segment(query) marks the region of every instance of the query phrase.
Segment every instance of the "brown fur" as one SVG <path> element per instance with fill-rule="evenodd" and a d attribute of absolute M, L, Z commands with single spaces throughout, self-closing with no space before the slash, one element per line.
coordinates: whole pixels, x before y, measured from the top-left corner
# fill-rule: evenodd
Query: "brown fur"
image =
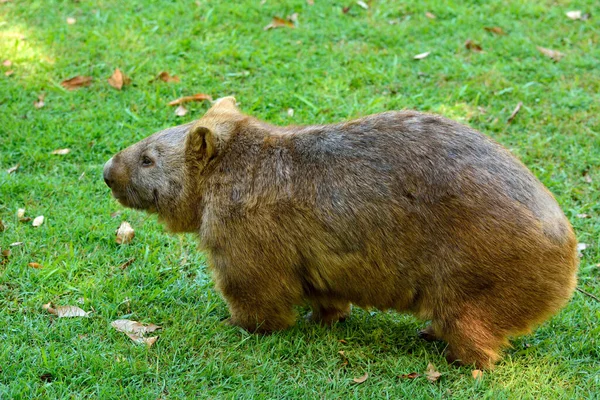
<path fill-rule="evenodd" d="M 294 306 L 308 302 L 313 309 L 312 319 L 329 325 L 350 315 L 350 305 L 407 311 L 432 322 L 424 336 L 448 342 L 448 359 L 491 368 L 510 335 L 526 333 L 564 306 L 575 288 L 577 263 L 575 234 L 553 197 L 526 167 L 499 145 L 478 132 L 442 117 L 409 111 L 383 113 L 340 124 L 298 127 L 274 127 L 239 112 L 232 97 L 219 100 L 200 121 L 159 132 L 115 155 L 105 166 L 105 178 L 123 205 L 155 212 L 173 232 L 195 232 L 209 257 L 213 276 L 231 311 L 230 322 L 251 331 L 267 332 L 287 328 L 295 322 Z M 141 166 L 144 154 L 151 158 L 152 164 Z"/>

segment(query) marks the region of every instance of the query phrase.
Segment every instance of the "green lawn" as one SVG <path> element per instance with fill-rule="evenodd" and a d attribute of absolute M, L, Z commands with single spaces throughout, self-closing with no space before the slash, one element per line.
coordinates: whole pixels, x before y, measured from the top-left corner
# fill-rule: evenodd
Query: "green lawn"
<path fill-rule="evenodd" d="M 189 114 L 179 118 L 166 103 L 180 96 L 206 92 L 215 98 L 235 94 L 243 111 L 277 124 L 307 124 L 332 122 L 393 109 L 409 108 L 442 114 L 485 132 L 519 156 L 556 196 L 586 248 L 581 259 L 579 287 L 600 297 L 600 5 L 597 0 L 428 2 L 371 1 L 367 11 L 353 1 L 298 0 L 178 1 L 92 1 L 16 0 L 0 3 L 0 61 L 11 60 L 12 66 L 0 65 L 0 217 L 7 229 L 0 234 L 0 246 L 4 251 L 12 242 L 22 242 L 0 266 L 0 398 L 254 398 L 438 398 L 543 399 L 600 397 L 600 302 L 577 292 L 564 310 L 529 336 L 517 338 L 495 370 L 474 381 L 470 368 L 449 366 L 443 358 L 444 345 L 419 341 L 415 332 L 425 324 L 405 314 L 356 310 L 348 321 L 327 330 L 301 321 L 292 329 L 266 337 L 251 335 L 220 323 L 229 314 L 223 301 L 215 291 L 193 237 L 169 236 L 153 217 L 119 207 L 102 181 L 102 165 L 112 154 L 160 129 L 197 119 L 210 104 L 188 103 Z M 151 347 L 137 345 L 109 325 L 119 317 L 163 325 L 159 340 Z M 91 318 L 56 318 L 41 308 L 47 302 L 93 310 Z M 121 220 L 128 220 L 137 231 L 133 244 L 118 246 L 113 235 Z M 93 76 L 92 86 L 73 91 L 64 90 L 59 83 L 76 75 Z M 286 17 L 298 12 L 297 28 L 263 29 L 274 16 Z M 443 374 L 437 382 L 399 377 L 412 372 L 424 373 L 430 362 Z M 106 80 L 118 66 L 133 82 L 118 92 Z M 39 229 L 18 220 L 16 212 L 24 207 L 28 216 L 45 215 L 46 221 Z M 150 82 L 161 70 L 180 76 L 181 83 Z M 565 58 L 556 63 L 535 47 L 539 46 L 562 52 Z M 571 9 L 591 13 L 590 20 L 571 20 L 564 14 Z M 464 48 L 468 38 L 480 45 L 483 53 Z M 520 101 L 523 106 L 510 125 L 507 120 Z M 483 27 L 501 27 L 507 35 L 496 35 Z M 360 385 L 352 381 L 367 371 L 370 377 Z M 45 106 L 38 109 L 33 104 L 43 92 Z M 71 148 L 68 155 L 51 155 L 58 148 Z M 431 55 L 420 61 L 412 58 L 429 50 Z M 18 163 L 21 168 L 9 175 L 6 170 Z M 134 257 L 133 263 L 123 270 L 118 266 Z M 44 265 L 40 270 L 27 266 L 32 261 Z"/>

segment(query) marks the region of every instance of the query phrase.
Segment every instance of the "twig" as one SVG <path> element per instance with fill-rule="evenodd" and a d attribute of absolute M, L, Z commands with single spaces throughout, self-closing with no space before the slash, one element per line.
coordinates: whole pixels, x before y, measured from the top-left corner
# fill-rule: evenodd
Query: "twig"
<path fill-rule="evenodd" d="M 576 287 L 576 290 L 585 295 L 588 296 L 593 299 L 599 302 L 600 302 L 600 298 L 599 298 L 592 294 L 585 291 L 578 287 Z"/>

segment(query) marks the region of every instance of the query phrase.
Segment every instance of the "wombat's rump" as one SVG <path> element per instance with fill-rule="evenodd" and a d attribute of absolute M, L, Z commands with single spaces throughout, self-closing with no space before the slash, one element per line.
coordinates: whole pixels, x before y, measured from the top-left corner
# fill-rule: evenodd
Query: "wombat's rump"
<path fill-rule="evenodd" d="M 487 368 L 499 358 L 498 352 L 509 336 L 527 332 L 562 307 L 574 291 L 577 265 L 576 240 L 569 223 L 550 193 L 527 169 L 505 149 L 477 131 L 441 117 L 409 111 L 383 113 L 336 125 L 293 127 L 275 127 L 240 113 L 232 97 L 219 100 L 201 120 L 157 133 L 115 155 L 105 166 L 104 178 L 122 204 L 156 213 L 172 231 L 196 232 L 208 256 L 214 277 L 231 310 L 230 322 L 252 331 L 271 331 L 286 328 L 295 322 L 294 306 L 307 302 L 312 306 L 312 319 L 327 324 L 349 316 L 351 305 L 408 311 L 432 323 L 423 336 L 446 340 L 450 359 Z"/>

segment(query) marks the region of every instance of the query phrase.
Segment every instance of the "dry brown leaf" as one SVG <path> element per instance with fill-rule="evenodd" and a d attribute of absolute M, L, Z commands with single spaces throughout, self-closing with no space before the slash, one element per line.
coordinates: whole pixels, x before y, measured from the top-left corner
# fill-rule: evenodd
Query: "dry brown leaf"
<path fill-rule="evenodd" d="M 8 59 L 7 59 L 3 61 L 2 65 L 6 67 L 8 67 L 12 66 L 12 61 Z"/>
<path fill-rule="evenodd" d="M 427 57 L 431 52 L 426 52 L 418 54 L 413 57 L 416 60 L 421 60 Z"/>
<path fill-rule="evenodd" d="M 11 251 L 8 249 L 6 249 L 2 251 L 2 255 L 4 258 L 8 258 L 11 254 Z"/>
<path fill-rule="evenodd" d="M 135 258 L 131 258 L 119 266 L 119 269 L 123 270 L 125 269 L 132 264 L 135 260 Z"/>
<path fill-rule="evenodd" d="M 91 85 L 92 81 L 92 77 L 86 76 L 75 76 L 75 77 L 65 80 L 61 82 L 61 85 L 68 90 L 74 90 Z"/>
<path fill-rule="evenodd" d="M 307 4 L 311 6 L 314 5 L 314 0 L 307 0 Z"/>
<path fill-rule="evenodd" d="M 5 226 L 2 220 L 0 218 L 0 232 L 6 231 L 5 230 Z"/>
<path fill-rule="evenodd" d="M 357 4 L 357 5 L 366 10 L 370 8 L 369 7 L 368 4 L 363 1 L 360 0 L 356 2 Z"/>
<path fill-rule="evenodd" d="M 343 339 L 339 339 L 338 342 L 343 344 L 347 344 L 347 341 Z"/>
<path fill-rule="evenodd" d="M 523 104 L 522 102 L 519 102 L 507 120 L 508 123 L 511 123 L 519 112 Z"/>
<path fill-rule="evenodd" d="M 440 377 L 441 373 L 437 371 L 432 363 L 428 363 L 427 370 L 425 374 L 428 380 L 433 383 L 437 381 Z"/>
<path fill-rule="evenodd" d="M 470 39 L 468 39 L 465 43 L 465 45 L 466 49 L 477 52 L 481 52 L 482 51 L 482 47 L 477 43 L 473 41 Z"/>
<path fill-rule="evenodd" d="M 41 226 L 44 222 L 44 217 L 45 216 L 42 215 L 38 216 L 33 220 L 32 225 L 33 227 L 37 227 Z"/>
<path fill-rule="evenodd" d="M 7 172 L 9 174 L 11 174 L 17 171 L 20 166 L 20 164 L 16 164 L 16 165 L 8 169 Z"/>
<path fill-rule="evenodd" d="M 484 27 L 485 30 L 489 32 L 493 33 L 497 35 L 506 35 L 506 32 L 501 28 L 497 26 L 493 27 Z"/>
<path fill-rule="evenodd" d="M 351 7 L 352 6 L 345 6 L 347 7 L 343 7 L 342 10 L 343 13 L 346 14 L 348 13 Z"/>
<path fill-rule="evenodd" d="M 122 73 L 122 71 L 118 68 L 116 68 L 112 75 L 108 78 L 108 83 L 113 87 L 118 90 L 120 90 L 125 86 L 130 84 L 131 83 L 131 79 Z"/>
<path fill-rule="evenodd" d="M 34 107 L 37 109 L 39 109 L 45 106 L 45 101 L 44 103 L 45 95 L 45 94 L 41 93 L 43 94 L 38 95 L 38 100 L 34 102 Z"/>
<path fill-rule="evenodd" d="M 436 17 L 433 13 L 429 12 L 426 12 L 425 15 L 427 18 L 432 19 L 436 19 Z"/>
<path fill-rule="evenodd" d="M 188 112 L 188 111 L 183 105 L 179 105 L 176 109 L 175 111 L 175 115 L 180 116 L 180 117 L 185 116 Z"/>
<path fill-rule="evenodd" d="M 198 101 L 203 101 L 205 100 L 212 101 L 212 97 L 210 95 L 199 93 L 200 94 L 196 94 L 189 96 L 185 96 L 172 101 L 168 103 L 169 106 L 173 106 L 183 104 L 187 102 Z"/>
<path fill-rule="evenodd" d="M 483 371 L 476 369 L 472 371 L 472 375 L 474 379 L 481 379 L 483 376 Z"/>
<path fill-rule="evenodd" d="M 117 330 L 124 333 L 133 341 L 140 344 L 145 344 L 151 346 L 155 343 L 159 336 L 157 336 L 146 338 L 142 337 L 147 333 L 150 333 L 162 328 L 159 326 L 154 324 L 150 324 L 145 326 L 139 322 L 125 319 L 115 320 L 116 321 L 111 322 L 111 326 Z"/>
<path fill-rule="evenodd" d="M 277 16 L 274 16 L 270 24 L 266 25 L 263 29 L 263 30 L 267 30 L 279 28 L 283 27 L 294 28 L 296 28 L 294 24 L 291 20 L 282 18 Z"/>
<path fill-rule="evenodd" d="M 4 73 L 7 77 L 12 75 L 14 72 L 14 70 L 9 70 Z"/>
<path fill-rule="evenodd" d="M 51 154 L 56 155 L 65 155 L 70 153 L 70 149 L 68 148 L 64 148 L 62 149 L 57 149 L 51 152 Z"/>
<path fill-rule="evenodd" d="M 146 332 L 146 328 L 141 322 L 125 319 L 119 319 L 111 322 L 111 326 L 118 331 L 129 334 L 138 335 L 142 335 Z"/>
<path fill-rule="evenodd" d="M 421 375 L 415 372 L 411 372 L 413 373 L 406 374 L 402 374 L 400 377 L 403 379 L 414 379 L 420 376 Z"/>
<path fill-rule="evenodd" d="M 31 262 L 27 264 L 29 265 L 28 266 L 36 269 L 40 269 L 44 267 L 40 264 L 36 262 Z"/>
<path fill-rule="evenodd" d="M 164 71 L 161 71 L 154 80 L 161 80 L 161 81 L 169 83 L 170 82 L 180 82 L 180 78 L 179 77 L 175 75 L 171 76 L 168 72 Z"/>
<path fill-rule="evenodd" d="M 134 238 L 135 234 L 134 230 L 128 222 L 123 221 L 120 225 L 116 232 L 116 242 L 119 244 L 127 244 L 131 242 Z"/>
<path fill-rule="evenodd" d="M 67 24 L 72 25 L 76 23 L 76 19 L 72 17 L 70 17 L 66 18 L 66 20 Z"/>
<path fill-rule="evenodd" d="M 353 381 L 358 384 L 360 384 L 364 382 L 368 379 L 369 376 L 368 373 L 365 373 L 364 375 L 358 378 L 353 378 Z"/>
<path fill-rule="evenodd" d="M 55 308 L 52 307 L 52 302 L 45 304 L 41 307 L 46 310 L 50 313 L 56 315 L 60 318 L 77 317 L 89 317 L 89 312 L 86 312 L 80 308 L 75 306 L 58 306 Z"/>
<path fill-rule="evenodd" d="M 539 46 L 537 46 L 537 48 L 541 53 L 557 62 L 565 56 L 565 54 L 558 51 L 546 48 Z"/>

